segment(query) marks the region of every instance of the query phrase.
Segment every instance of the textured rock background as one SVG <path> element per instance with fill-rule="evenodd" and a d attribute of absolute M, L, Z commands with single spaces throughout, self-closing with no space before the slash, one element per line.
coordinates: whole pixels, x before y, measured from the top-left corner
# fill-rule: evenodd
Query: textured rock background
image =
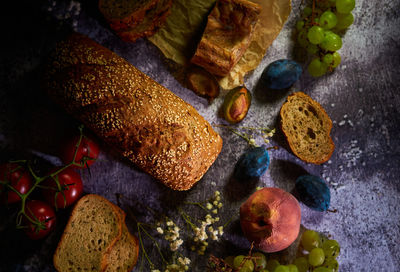
<path fill-rule="evenodd" d="M 290 153 L 280 132 L 274 136 L 271 144 L 280 146 L 279 150 L 271 151 L 271 165 L 266 174 L 255 184 L 240 185 L 230 181 L 234 163 L 247 147 L 247 143 L 227 130 L 216 128 L 224 140 L 223 150 L 215 163 L 201 181 L 189 192 L 172 192 L 122 160 L 105 146 L 99 160 L 88 172 L 83 172 L 86 192 L 100 194 L 115 202 L 117 192 L 127 197 L 120 203 L 126 211 L 131 210 L 140 221 L 155 222 L 145 206 L 170 216 L 184 230 L 185 225 L 177 210 L 179 205 L 192 216 L 201 219 L 205 215 L 203 211 L 183 203 L 207 200 L 216 189 L 222 192 L 224 205 L 219 215 L 224 223 L 233 216 L 233 221 L 225 230 L 225 234 L 219 242 L 211 242 L 205 256 L 200 256 L 185 249 L 182 253 L 192 259 L 192 271 L 204 271 L 208 254 L 213 254 L 220 257 L 247 252 L 250 245 L 242 236 L 238 222 L 238 208 L 257 186 L 275 186 L 291 191 L 297 176 L 305 172 L 321 176 L 328 182 L 332 193 L 331 206 L 337 213 L 317 213 L 302 205 L 302 225 L 328 234 L 341 243 L 340 271 L 398 271 L 400 264 L 400 182 L 399 111 L 400 99 L 398 82 L 400 78 L 400 1 L 377 1 L 357 0 L 354 25 L 347 31 L 341 51 L 342 63 L 334 73 L 319 79 L 312 79 L 305 73 L 289 92 L 269 93 L 259 83 L 260 74 L 268 64 L 276 59 L 292 57 L 291 31 L 299 16 L 300 0 L 293 0 L 293 10 L 283 30 L 267 52 L 260 66 L 246 78 L 245 84 L 253 93 L 253 103 L 248 115 L 241 125 L 277 127 L 277 114 L 288 93 L 302 90 L 322 104 L 334 122 L 332 134 L 336 147 L 330 162 L 320 166 L 305 164 Z M 3 36 L 0 71 L 0 160 L 35 158 L 44 165 L 58 164 L 57 151 L 64 136 L 75 126 L 75 122 L 49 101 L 40 89 L 40 75 L 43 62 L 54 42 L 62 38 L 67 29 L 72 28 L 87 35 L 122 56 L 141 70 L 191 104 L 212 124 L 224 123 L 217 113 L 223 101 L 223 95 L 211 105 L 180 85 L 171 74 L 162 56 L 156 48 L 144 39 L 132 44 L 122 42 L 108 28 L 96 8 L 96 1 L 65 1 L 19 2 L 2 15 Z M 3 206 L 0 210 L 0 271 L 53 271 L 51 257 L 66 221 L 68 210 L 60 214 L 57 231 L 44 241 L 31 242 L 13 228 L 13 209 L 6 210 Z M 156 264 L 161 264 L 155 248 L 146 241 L 146 247 Z M 135 233 L 135 225 L 132 215 L 127 215 L 128 226 Z"/>

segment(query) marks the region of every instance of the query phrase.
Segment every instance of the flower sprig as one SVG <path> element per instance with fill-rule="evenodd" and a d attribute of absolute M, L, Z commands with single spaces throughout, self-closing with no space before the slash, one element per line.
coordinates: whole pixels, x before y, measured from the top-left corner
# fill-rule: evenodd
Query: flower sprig
<path fill-rule="evenodd" d="M 156 223 L 152 224 L 140 223 L 133 214 L 132 210 L 129 208 L 128 213 L 137 223 L 137 228 L 139 241 L 141 248 L 142 255 L 141 262 L 140 271 L 143 271 L 143 267 L 144 261 L 147 261 L 151 272 L 184 272 L 190 269 L 191 260 L 187 257 L 181 254 L 181 248 L 184 244 L 199 255 L 204 255 L 206 251 L 210 241 L 218 241 L 224 232 L 224 228 L 230 223 L 230 220 L 223 225 L 215 226 L 220 220 L 218 213 L 223 206 L 220 191 L 215 191 L 212 197 L 203 202 L 185 202 L 184 205 L 193 205 L 203 210 L 206 214 L 202 219 L 194 218 L 184 211 L 182 207 L 177 208 L 179 214 L 188 227 L 190 239 L 186 240 L 182 235 L 182 230 L 174 220 L 168 216 L 159 213 L 144 205 L 142 205 L 146 210 L 150 211 L 151 215 L 157 218 Z M 156 247 L 157 251 L 161 258 L 163 270 L 156 268 L 156 264 L 152 261 L 148 252 L 145 246 L 144 239 L 149 239 L 152 244 Z M 167 242 L 168 247 L 163 249 L 161 241 L 156 239 L 157 236 L 163 239 L 164 243 Z M 117 196 L 118 204 L 122 195 L 118 194 Z M 170 258 L 167 258 L 168 254 Z"/>
<path fill-rule="evenodd" d="M 240 127 L 236 127 L 225 125 L 218 125 L 214 124 L 214 126 L 228 129 L 229 130 L 236 135 L 242 138 L 247 141 L 249 145 L 256 147 L 259 147 L 256 143 L 256 136 L 261 136 L 265 144 L 269 144 L 270 142 L 270 138 L 274 135 L 276 131 L 275 128 L 271 129 L 267 127 L 245 127 L 247 126 Z"/>
<path fill-rule="evenodd" d="M 207 248 L 209 244 L 208 241 L 210 239 L 213 241 L 218 241 L 220 237 L 224 234 L 224 229 L 229 222 L 224 225 L 213 226 L 220 221 L 220 217 L 217 216 L 219 211 L 223 206 L 221 199 L 221 195 L 219 191 L 215 191 L 213 197 L 209 199 L 204 203 L 194 202 L 196 203 L 190 202 L 186 203 L 186 204 L 198 206 L 207 212 L 203 219 L 204 220 L 195 220 L 181 210 L 180 209 L 180 213 L 184 220 L 189 226 L 193 232 L 192 242 L 193 243 L 190 248 L 192 251 L 196 251 L 200 255 L 204 255 Z"/>

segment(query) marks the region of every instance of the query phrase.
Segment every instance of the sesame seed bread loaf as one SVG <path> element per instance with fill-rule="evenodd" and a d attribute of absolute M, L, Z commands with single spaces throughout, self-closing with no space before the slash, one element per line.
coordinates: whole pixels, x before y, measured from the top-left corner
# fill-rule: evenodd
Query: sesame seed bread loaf
<path fill-rule="evenodd" d="M 76 203 L 74 207 L 66 227 L 53 257 L 54 265 L 57 271 L 61 272 L 66 271 L 104 271 L 107 266 L 107 260 L 104 255 L 109 251 L 122 235 L 122 227 L 125 215 L 106 199 L 98 195 L 91 194 L 83 197 Z"/>
<path fill-rule="evenodd" d="M 113 30 L 118 31 L 134 26 L 140 23 L 145 17 L 148 12 L 157 4 L 158 0 L 99 0 L 98 6 L 100 11 L 108 22 Z"/>
<path fill-rule="evenodd" d="M 286 102 L 282 105 L 280 112 L 282 129 L 286 137 L 290 147 L 294 154 L 302 160 L 309 163 L 320 164 L 328 161 L 332 154 L 335 147 L 330 134 L 333 123 L 321 105 L 303 92 L 296 92 L 288 97 Z"/>
<path fill-rule="evenodd" d="M 141 169 L 174 190 L 188 190 L 201 178 L 216 159 L 222 148 L 222 139 L 213 129 L 207 121 L 191 106 L 173 93 L 150 78 L 125 60 L 109 50 L 83 35 L 74 32 L 67 40 L 60 43 L 52 56 L 43 82 L 45 89 L 55 102 L 64 107 L 66 111 L 77 118 L 107 143 L 112 146 Z"/>

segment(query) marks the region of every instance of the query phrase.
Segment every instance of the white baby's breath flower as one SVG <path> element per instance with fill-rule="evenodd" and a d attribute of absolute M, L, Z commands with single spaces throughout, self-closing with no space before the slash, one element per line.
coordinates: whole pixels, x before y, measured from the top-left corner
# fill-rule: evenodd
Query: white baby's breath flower
<path fill-rule="evenodd" d="M 158 233 L 163 234 L 164 232 L 162 228 L 161 227 L 157 227 L 157 229 L 156 229 Z"/>

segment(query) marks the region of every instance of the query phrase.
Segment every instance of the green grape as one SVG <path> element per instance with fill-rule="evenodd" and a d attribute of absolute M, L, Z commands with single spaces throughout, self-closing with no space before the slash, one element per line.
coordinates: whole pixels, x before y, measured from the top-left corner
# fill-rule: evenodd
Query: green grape
<path fill-rule="evenodd" d="M 229 256 L 225 258 L 224 261 L 226 263 L 232 267 L 233 267 L 233 262 L 235 257 L 233 256 Z"/>
<path fill-rule="evenodd" d="M 337 25 L 336 23 L 335 29 L 339 30 L 343 30 L 347 28 L 352 25 L 354 21 L 354 17 L 352 13 L 344 14 L 336 13 L 337 21 Z"/>
<path fill-rule="evenodd" d="M 274 271 L 275 272 L 290 272 L 289 268 L 287 266 L 283 265 L 280 265 L 276 267 Z"/>
<path fill-rule="evenodd" d="M 326 54 L 323 56 L 322 61 L 328 65 L 332 64 L 333 62 L 333 55 L 328 53 L 329 54 Z"/>
<path fill-rule="evenodd" d="M 301 244 L 305 250 L 309 251 L 310 252 L 313 248 L 318 247 L 320 247 L 322 243 L 321 240 L 319 233 L 313 230 L 306 230 L 302 235 L 301 240 Z"/>
<path fill-rule="evenodd" d="M 327 33 L 324 38 L 322 43 L 320 45 L 322 48 L 328 51 L 335 51 L 339 50 L 342 46 L 342 40 L 340 36 L 332 32 L 331 33 Z"/>
<path fill-rule="evenodd" d="M 321 15 L 320 20 L 320 24 L 323 29 L 331 29 L 336 26 L 337 22 L 338 21 L 336 16 L 333 12 L 329 11 L 326 11 Z"/>
<path fill-rule="evenodd" d="M 303 29 L 303 30 L 298 33 L 297 40 L 299 44 L 301 47 L 305 48 L 307 47 L 309 43 L 307 39 L 307 31 Z"/>
<path fill-rule="evenodd" d="M 310 7 L 305 7 L 303 10 L 303 15 L 306 17 L 310 16 L 312 13 L 312 8 Z"/>
<path fill-rule="evenodd" d="M 278 260 L 274 259 L 269 259 L 271 260 L 268 260 L 266 268 L 270 271 L 274 271 L 276 267 L 278 267 L 280 264 Z"/>
<path fill-rule="evenodd" d="M 333 57 L 333 61 L 332 68 L 336 68 L 341 62 L 341 57 L 339 53 L 338 52 L 334 52 L 332 55 Z"/>
<path fill-rule="evenodd" d="M 326 258 L 323 264 L 322 263 L 322 267 L 329 269 L 329 272 L 338 272 L 339 266 L 339 265 L 336 259 L 334 258 Z"/>
<path fill-rule="evenodd" d="M 312 44 L 308 44 L 308 45 L 306 49 L 309 54 L 316 55 L 318 54 L 319 48 L 317 45 Z"/>
<path fill-rule="evenodd" d="M 294 264 L 290 264 L 286 266 L 289 268 L 289 272 L 299 272 L 299 271 L 296 265 Z"/>
<path fill-rule="evenodd" d="M 311 44 L 320 44 L 324 39 L 324 29 L 318 26 L 313 26 L 308 30 L 307 37 Z"/>
<path fill-rule="evenodd" d="M 339 13 L 345 14 L 349 13 L 354 9 L 355 5 L 355 0 L 337 0 L 336 3 L 336 8 Z"/>
<path fill-rule="evenodd" d="M 335 240 L 327 240 L 323 242 L 322 247 L 326 257 L 330 258 L 331 257 L 336 258 L 339 254 L 340 250 L 340 246 L 338 242 Z"/>
<path fill-rule="evenodd" d="M 309 262 L 311 266 L 318 266 L 322 265 L 325 259 L 324 250 L 323 252 L 322 248 L 315 248 L 311 250 L 308 256 L 308 262 Z"/>
<path fill-rule="evenodd" d="M 267 260 L 265 256 L 265 255 L 260 252 L 257 252 L 253 254 L 252 257 L 257 257 L 254 259 L 256 267 L 258 269 L 262 269 L 266 268 L 267 264 Z"/>
<path fill-rule="evenodd" d="M 296 24 L 296 28 L 299 32 L 300 31 L 304 28 L 305 24 L 305 23 L 302 19 L 300 22 L 299 20 Z"/>
<path fill-rule="evenodd" d="M 254 264 L 252 260 L 248 259 L 244 261 L 245 256 L 243 255 L 239 255 L 235 257 L 233 262 L 234 268 L 239 269 L 238 272 L 252 272 L 254 269 Z M 240 269 L 238 268 L 241 267 Z"/>
<path fill-rule="evenodd" d="M 317 24 L 321 23 L 320 22 L 320 19 L 318 18 L 314 18 L 314 22 Z"/>
<path fill-rule="evenodd" d="M 312 271 L 314 272 L 330 272 L 330 270 L 324 267 L 317 267 L 317 268 Z"/>
<path fill-rule="evenodd" d="M 309 268 L 309 264 L 306 258 L 304 257 L 300 257 L 295 259 L 294 263 L 296 266 L 298 270 L 298 272 L 307 272 Z"/>

